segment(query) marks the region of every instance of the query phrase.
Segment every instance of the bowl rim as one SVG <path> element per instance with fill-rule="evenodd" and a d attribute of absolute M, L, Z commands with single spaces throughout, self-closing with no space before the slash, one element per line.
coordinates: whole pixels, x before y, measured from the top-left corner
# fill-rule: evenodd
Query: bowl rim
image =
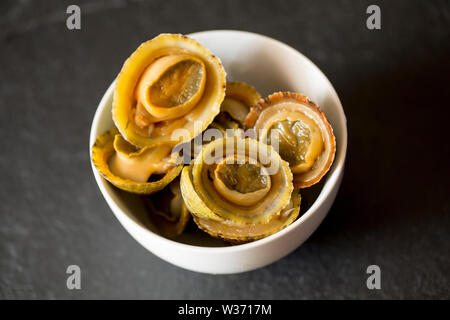
<path fill-rule="evenodd" d="M 92 147 L 97 137 L 94 133 L 98 128 L 100 116 L 107 104 L 107 101 L 112 97 L 116 80 L 114 79 L 104 94 L 95 112 L 90 131 L 89 150 L 91 166 L 98 186 L 104 198 L 116 216 L 120 211 L 121 216 L 136 227 L 152 240 L 164 243 L 165 246 L 196 252 L 221 253 L 230 253 L 243 251 L 263 246 L 270 242 L 272 242 L 297 228 L 307 220 L 311 218 L 320 206 L 330 194 L 334 188 L 339 187 L 339 175 L 344 170 L 344 166 L 347 150 L 347 122 L 343 107 L 335 89 L 332 84 L 319 67 L 315 65 L 312 61 L 300 52 L 292 47 L 280 41 L 265 35 L 247 31 L 222 29 L 208 30 L 191 33 L 185 36 L 194 37 L 209 33 L 234 33 L 238 36 L 244 34 L 248 36 L 256 37 L 273 43 L 291 52 L 311 65 L 331 88 L 330 92 L 333 98 L 337 103 L 339 125 L 342 129 L 341 138 L 337 144 L 336 156 L 333 164 L 326 176 L 327 181 L 323 186 L 318 196 L 309 209 L 290 225 L 279 231 L 267 237 L 252 242 L 223 247 L 207 247 L 183 243 L 166 238 L 150 230 L 141 224 L 136 222 L 126 214 L 112 198 L 105 186 L 107 182 L 98 172 L 92 161 Z M 133 233 L 129 232 L 133 237 Z"/>

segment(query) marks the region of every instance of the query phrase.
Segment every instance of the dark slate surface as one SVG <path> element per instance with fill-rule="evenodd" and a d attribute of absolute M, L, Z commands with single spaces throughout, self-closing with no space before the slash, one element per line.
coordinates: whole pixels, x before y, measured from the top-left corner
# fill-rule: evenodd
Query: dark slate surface
<path fill-rule="evenodd" d="M 275 298 L 450 298 L 450 235 L 449 133 L 450 9 L 448 1 L 189 1 L 15 1 L 0 2 L 0 146 L 0 298 L 74 298 Z M 162 32 L 188 33 L 209 29 L 240 29 L 261 33 L 283 41 L 299 50 L 314 61 L 331 80 L 340 96 L 348 118 L 349 150 L 344 181 L 332 210 L 317 232 L 300 248 L 284 259 L 260 270 L 237 275 L 218 276 L 198 274 L 177 268 L 152 255 L 134 241 L 114 218 L 96 186 L 89 163 L 88 138 L 91 120 L 99 100 L 129 54 L 142 42 Z M 78 2 L 82 10 L 82 31 L 67 31 L 65 23 L 67 5 Z M 365 25 L 367 5 L 379 4 L 382 10 L 382 31 L 369 31 Z M 66 287 L 66 266 L 78 264 L 83 272 L 81 291 L 69 291 Z M 382 290 L 369 291 L 366 287 L 366 267 L 376 263 L 382 268 Z"/>

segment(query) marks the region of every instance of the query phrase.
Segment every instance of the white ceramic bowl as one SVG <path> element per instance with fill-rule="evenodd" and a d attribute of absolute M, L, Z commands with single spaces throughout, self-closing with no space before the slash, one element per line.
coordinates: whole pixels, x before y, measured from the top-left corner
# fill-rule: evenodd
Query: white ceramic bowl
<path fill-rule="evenodd" d="M 294 49 L 278 41 L 262 35 L 242 31 L 218 30 L 196 33 L 189 35 L 208 48 L 221 59 L 227 73 L 227 81 L 243 81 L 255 86 L 262 96 L 266 96 L 276 91 L 290 91 L 302 93 L 308 96 L 319 105 L 332 125 L 337 141 L 337 150 L 334 164 L 316 193 L 315 200 L 309 204 L 309 208 L 294 223 L 283 230 L 266 238 L 246 244 L 231 246 L 207 236 L 200 231 L 188 232 L 175 241 L 162 237 L 149 220 L 144 206 L 138 197 L 118 190 L 101 177 L 92 164 L 94 175 L 101 192 L 114 214 L 126 230 L 143 246 L 157 256 L 175 265 L 193 271 L 216 274 L 226 274 L 244 272 L 262 267 L 276 261 L 290 253 L 302 244 L 317 228 L 328 212 L 335 198 L 342 179 L 347 145 L 347 132 L 345 115 L 337 94 L 328 79 L 311 61 Z M 112 127 L 111 109 L 114 86 L 114 81 L 104 95 L 94 116 L 90 136 L 90 147 L 94 144 L 96 137 Z"/>

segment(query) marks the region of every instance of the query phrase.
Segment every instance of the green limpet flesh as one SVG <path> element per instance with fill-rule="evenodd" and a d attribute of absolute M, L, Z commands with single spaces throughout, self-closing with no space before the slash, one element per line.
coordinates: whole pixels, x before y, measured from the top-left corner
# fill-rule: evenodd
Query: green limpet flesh
<path fill-rule="evenodd" d="M 267 186 L 268 182 L 268 177 L 261 174 L 261 168 L 256 165 L 248 163 L 243 164 L 227 164 L 220 166 L 218 173 L 219 177 L 228 188 L 232 190 L 235 190 L 241 193 L 248 193 L 263 189 Z"/>
<path fill-rule="evenodd" d="M 268 144 L 271 144 L 270 138 L 273 130 L 278 134 L 279 140 L 279 155 L 285 160 L 289 162 L 290 166 L 294 166 L 301 163 L 305 162 L 305 156 L 311 142 L 310 129 L 301 121 L 293 121 L 285 120 L 274 123 L 269 130 L 268 140 Z"/>
<path fill-rule="evenodd" d="M 197 92 L 202 80 L 202 67 L 198 62 L 190 60 L 183 61 L 173 66 L 152 86 L 149 92 L 151 101 L 161 107 L 170 108 L 182 104 L 191 99 L 193 95 Z"/>

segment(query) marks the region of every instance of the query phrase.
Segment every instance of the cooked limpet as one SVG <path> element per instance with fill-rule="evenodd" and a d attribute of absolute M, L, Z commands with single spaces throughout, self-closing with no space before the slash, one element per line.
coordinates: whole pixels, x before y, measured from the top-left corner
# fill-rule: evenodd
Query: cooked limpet
<path fill-rule="evenodd" d="M 252 108 L 245 121 L 245 127 L 254 129 L 259 140 L 265 143 L 273 145 L 278 144 L 278 151 L 283 159 L 288 161 L 294 176 L 293 180 L 295 188 L 306 188 L 320 181 L 329 169 L 334 159 L 336 147 L 335 139 L 332 128 L 324 114 L 315 103 L 305 96 L 297 93 L 283 92 L 277 92 L 262 100 Z"/>
<path fill-rule="evenodd" d="M 189 166 L 184 168 L 181 175 L 181 191 L 188 210 L 198 219 L 194 221 L 206 226 L 200 228 L 209 229 L 207 221 L 212 220 L 219 224 L 240 226 L 241 230 L 238 235 L 225 232 L 218 232 L 217 236 L 224 238 L 229 234 L 229 240 L 236 241 L 260 238 L 249 231 L 254 230 L 265 230 L 259 234 L 262 238 L 278 228 L 245 228 L 244 226 L 265 225 L 280 217 L 281 211 L 289 205 L 293 188 L 291 172 L 288 165 L 273 148 L 250 138 L 245 139 L 235 136 L 216 140 L 206 145 Z M 215 235 L 212 228 L 210 234 Z"/>
<path fill-rule="evenodd" d="M 221 106 L 221 111 L 214 121 L 217 122 L 227 129 L 234 129 L 239 127 L 242 128 L 246 117 L 250 110 L 261 98 L 260 94 L 256 90 L 255 88 L 243 82 L 228 82 L 226 86 L 226 94 Z"/>
<path fill-rule="evenodd" d="M 144 148 L 139 150 L 125 140 L 115 127 L 102 135 L 98 137 L 92 149 L 92 159 L 94 164 L 102 176 L 118 188 L 132 193 L 141 194 L 151 194 L 162 189 L 178 176 L 183 168 L 183 164 L 176 164 L 177 160 L 171 153 L 171 147 L 166 145 L 152 148 Z"/>
<path fill-rule="evenodd" d="M 126 61 L 118 76 L 114 93 L 113 108 L 113 119 L 120 132 L 127 141 L 139 147 L 153 147 L 158 145 L 169 144 L 174 145 L 180 142 L 189 140 L 196 136 L 208 127 L 220 110 L 220 106 L 225 96 L 226 75 L 220 60 L 207 49 L 194 40 L 179 34 L 162 34 L 142 44 Z M 171 136 L 174 131 L 181 128 L 187 130 L 190 136 Z"/>

